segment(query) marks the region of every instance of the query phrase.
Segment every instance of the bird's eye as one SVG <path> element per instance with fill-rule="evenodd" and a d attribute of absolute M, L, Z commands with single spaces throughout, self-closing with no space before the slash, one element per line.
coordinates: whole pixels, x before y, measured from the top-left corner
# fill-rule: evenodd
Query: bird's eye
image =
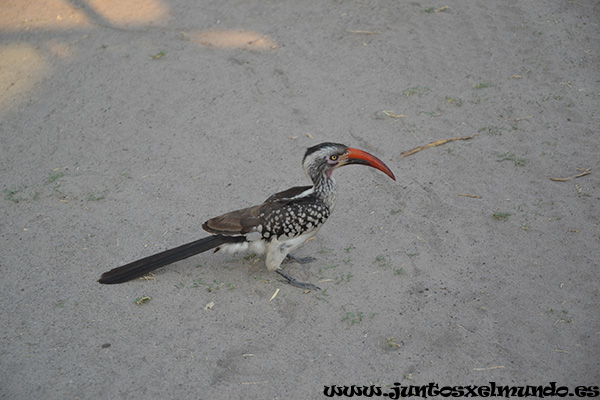
<path fill-rule="evenodd" d="M 332 155 L 331 157 L 330 155 L 330 160 L 335 161 L 337 161 L 338 157 L 338 155 Z"/>

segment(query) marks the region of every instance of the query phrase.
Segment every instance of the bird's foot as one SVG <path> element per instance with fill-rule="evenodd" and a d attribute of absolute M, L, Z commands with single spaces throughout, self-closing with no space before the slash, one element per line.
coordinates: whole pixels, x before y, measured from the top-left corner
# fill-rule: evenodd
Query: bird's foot
<path fill-rule="evenodd" d="M 286 257 L 287 260 L 296 262 L 300 264 L 306 264 L 315 261 L 316 259 L 312 257 L 297 257 L 290 254 L 287 254 Z"/>
<path fill-rule="evenodd" d="M 274 271 L 276 272 L 284 278 L 286 279 L 287 283 L 299 288 L 309 290 L 315 290 L 313 291 L 321 290 L 320 288 L 313 284 L 300 282 L 285 272 L 280 268 L 279 268 Z"/>

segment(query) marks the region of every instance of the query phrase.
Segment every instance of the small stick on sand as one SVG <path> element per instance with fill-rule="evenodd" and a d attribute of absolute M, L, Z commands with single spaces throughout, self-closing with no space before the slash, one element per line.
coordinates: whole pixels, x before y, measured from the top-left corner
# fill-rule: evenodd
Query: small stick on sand
<path fill-rule="evenodd" d="M 491 366 L 493 367 L 481 368 L 474 368 L 474 370 L 480 371 L 489 370 L 498 369 L 502 369 L 506 367 L 504 366 Z"/>
<path fill-rule="evenodd" d="M 431 147 L 439 146 L 450 142 L 460 140 L 467 140 L 471 139 L 476 136 L 480 134 L 478 133 L 471 136 L 463 137 L 457 137 L 450 139 L 444 139 L 435 141 L 428 144 L 424 146 L 417 147 L 411 150 L 402 153 L 402 157 L 405 157 L 411 155 L 428 148 Z"/>
<path fill-rule="evenodd" d="M 396 114 L 390 111 L 384 110 L 381 112 L 391 118 L 403 118 L 408 116 L 406 115 L 402 115 Z"/>
<path fill-rule="evenodd" d="M 552 181 L 566 182 L 572 179 L 578 178 L 592 173 L 591 168 L 584 169 L 582 168 L 578 168 L 575 170 L 580 171 L 584 171 L 576 175 L 566 178 L 551 178 Z"/>
<path fill-rule="evenodd" d="M 355 30 L 349 30 L 346 32 L 352 33 L 359 34 L 363 34 L 372 35 L 379 34 L 381 33 L 377 31 L 373 31 Z"/>
<path fill-rule="evenodd" d="M 269 301 L 272 301 L 278 294 L 280 290 L 281 289 L 277 288 L 273 295 L 271 297 Z"/>

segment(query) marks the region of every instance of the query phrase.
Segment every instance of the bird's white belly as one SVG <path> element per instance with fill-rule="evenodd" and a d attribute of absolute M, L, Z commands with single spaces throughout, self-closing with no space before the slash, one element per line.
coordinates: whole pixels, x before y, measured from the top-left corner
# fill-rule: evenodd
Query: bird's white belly
<path fill-rule="evenodd" d="M 266 252 L 266 246 L 265 242 L 261 240 L 261 241 L 248 242 L 225 244 L 219 246 L 219 249 L 224 252 L 229 254 L 246 252 L 250 252 L 259 255 L 264 255 Z"/>
<path fill-rule="evenodd" d="M 249 241 L 238 243 L 229 243 L 219 246 L 219 250 L 229 254 L 244 252 L 250 252 L 259 255 L 267 254 L 266 265 L 269 270 L 274 270 L 278 268 L 286 255 L 300 247 L 308 239 L 316 235 L 320 228 L 320 226 L 308 232 L 304 233 L 295 237 L 289 237 L 283 236 L 278 239 L 274 237 L 267 242 L 264 240 L 251 240 L 255 238 L 248 237 Z"/>
<path fill-rule="evenodd" d="M 270 241 L 266 247 L 266 265 L 269 270 L 273 271 L 279 268 L 284 258 L 291 252 L 299 247 L 307 240 L 318 233 L 319 228 L 318 228 L 292 238 L 280 237 L 281 240 L 274 238 Z"/>
<path fill-rule="evenodd" d="M 292 238 L 281 237 L 278 242 L 279 246 L 282 250 L 285 250 L 286 254 L 292 252 L 298 248 L 307 240 L 312 237 L 316 235 L 319 229 L 312 229 L 311 231 Z"/>

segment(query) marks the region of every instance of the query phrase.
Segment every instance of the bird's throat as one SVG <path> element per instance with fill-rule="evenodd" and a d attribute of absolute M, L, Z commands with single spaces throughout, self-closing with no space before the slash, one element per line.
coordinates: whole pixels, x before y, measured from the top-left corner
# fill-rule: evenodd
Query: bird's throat
<path fill-rule="evenodd" d="M 321 179 L 314 183 L 314 192 L 328 207 L 332 211 L 335 206 L 337 194 L 337 186 L 334 180 L 330 177 L 330 173 L 331 172 L 321 175 Z"/>

